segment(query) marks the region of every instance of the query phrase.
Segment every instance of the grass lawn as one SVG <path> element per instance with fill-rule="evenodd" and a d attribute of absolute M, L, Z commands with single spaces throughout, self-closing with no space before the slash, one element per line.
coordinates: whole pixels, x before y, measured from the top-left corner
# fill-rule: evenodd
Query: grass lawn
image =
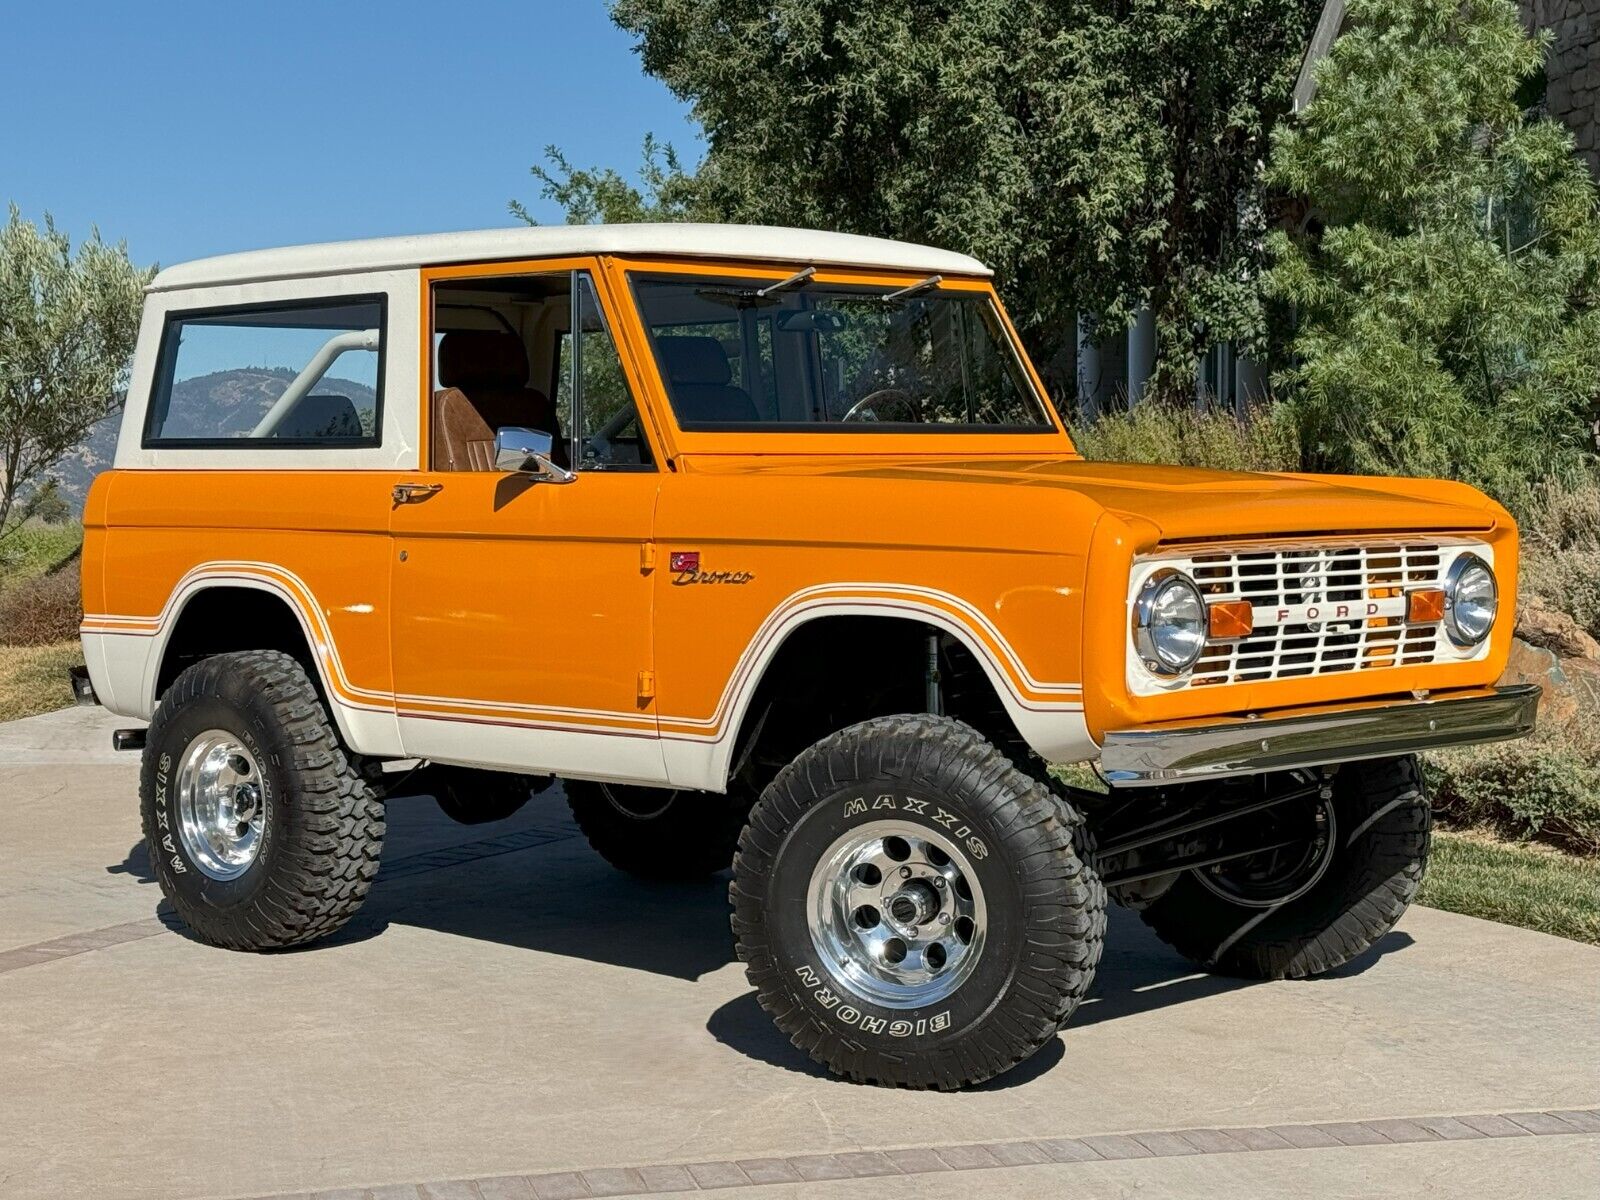
<path fill-rule="evenodd" d="M 1417 903 L 1600 945 L 1600 859 L 1582 858 L 1537 845 L 1506 842 L 1475 831 L 1459 831 L 1435 828 L 1429 865 Z"/>
<path fill-rule="evenodd" d="M 74 640 L 49 645 L 21 647 L 0 645 L 0 721 L 16 719 L 69 706 L 73 701 L 67 681 L 67 669 L 84 661 L 80 643 Z"/>
<path fill-rule="evenodd" d="M 80 545 L 83 535 L 82 527 L 75 522 L 54 526 L 31 523 L 0 541 L 0 586 L 8 581 L 17 582 L 48 570 L 69 556 Z"/>
<path fill-rule="evenodd" d="M 67 668 L 83 662 L 82 646 L 75 638 L 48 645 L 22 646 L 0 644 L 0 721 L 11 720 L 65 707 L 73 703 L 70 691 L 65 682 Z M 77 549 L 82 539 L 82 529 L 76 522 L 55 526 L 32 523 L 0 541 L 0 593 L 58 565 Z"/>

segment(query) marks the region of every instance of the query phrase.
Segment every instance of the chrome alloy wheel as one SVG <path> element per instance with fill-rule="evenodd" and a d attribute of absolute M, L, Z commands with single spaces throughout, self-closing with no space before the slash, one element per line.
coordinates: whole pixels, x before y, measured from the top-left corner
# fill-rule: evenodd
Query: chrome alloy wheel
<path fill-rule="evenodd" d="M 985 900 L 970 861 L 955 843 L 923 827 L 895 820 L 863 824 L 837 839 L 821 857 L 812 874 L 807 897 L 807 918 L 814 949 L 843 985 L 858 996 L 886 1008 L 909 1009 L 933 1003 L 953 993 L 971 975 L 981 954 L 986 928 Z"/>
<path fill-rule="evenodd" d="M 196 736 L 185 751 L 176 774 L 176 804 L 180 837 L 190 859 L 203 874 L 220 882 L 235 879 L 248 870 L 258 856 L 265 824 L 265 796 L 259 768 L 254 758 L 232 732 L 211 729 Z"/>

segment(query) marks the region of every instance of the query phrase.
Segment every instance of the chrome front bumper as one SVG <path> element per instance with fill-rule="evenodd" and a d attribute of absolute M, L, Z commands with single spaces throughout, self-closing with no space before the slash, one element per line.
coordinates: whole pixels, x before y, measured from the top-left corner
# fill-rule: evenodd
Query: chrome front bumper
<path fill-rule="evenodd" d="M 1155 786 L 1324 765 L 1346 761 L 1402 755 L 1426 749 L 1491 742 L 1522 737 L 1533 731 L 1540 687 L 1522 684 L 1401 702 L 1391 700 L 1326 706 L 1273 713 L 1267 716 L 1179 722 L 1109 732 L 1102 745 L 1102 770 L 1109 783 L 1121 787 Z"/>

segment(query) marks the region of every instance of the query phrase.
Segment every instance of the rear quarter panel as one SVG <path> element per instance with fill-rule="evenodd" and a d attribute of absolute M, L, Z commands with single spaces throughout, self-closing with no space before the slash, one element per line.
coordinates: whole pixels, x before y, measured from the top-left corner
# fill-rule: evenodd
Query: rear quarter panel
<path fill-rule="evenodd" d="M 390 477 L 375 471 L 200 471 L 136 470 L 115 472 L 95 489 L 106 500 L 95 524 L 85 532 L 85 645 L 97 644 L 112 686 L 114 712 L 148 718 L 157 699 L 154 689 L 162 653 L 186 602 L 202 589 L 215 586 L 252 587 L 279 595 L 301 615 L 341 725 L 359 749 L 374 754 L 394 746 L 389 625 Z"/>

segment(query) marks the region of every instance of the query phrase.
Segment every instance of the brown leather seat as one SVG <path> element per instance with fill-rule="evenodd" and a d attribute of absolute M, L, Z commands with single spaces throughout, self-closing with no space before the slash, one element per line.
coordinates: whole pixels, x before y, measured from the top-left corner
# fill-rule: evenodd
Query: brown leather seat
<path fill-rule="evenodd" d="M 555 406 L 542 392 L 528 386 L 528 363 L 521 339 L 506 331 L 456 331 L 442 335 L 437 352 L 438 377 L 442 389 L 434 395 L 432 432 L 434 469 L 444 471 L 494 471 L 493 440 L 498 428 L 522 427 L 550 433 L 554 440 L 554 459 L 562 466 L 567 465 L 567 446 L 563 439 Z"/>

